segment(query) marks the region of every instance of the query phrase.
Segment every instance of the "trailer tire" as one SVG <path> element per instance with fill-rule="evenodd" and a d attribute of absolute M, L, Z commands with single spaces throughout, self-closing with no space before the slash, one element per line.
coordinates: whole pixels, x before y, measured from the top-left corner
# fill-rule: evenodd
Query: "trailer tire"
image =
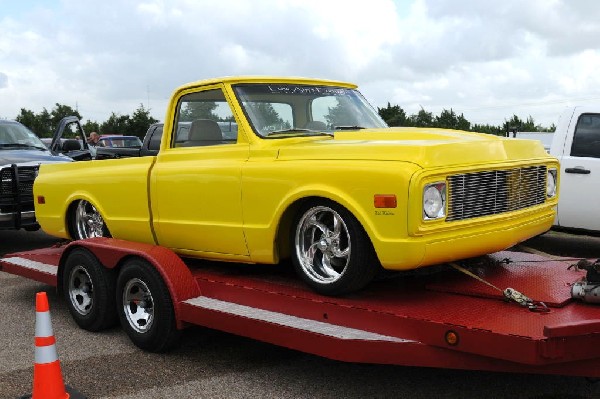
<path fill-rule="evenodd" d="M 82 248 L 76 248 L 67 255 L 62 274 L 62 289 L 71 315 L 80 328 L 90 331 L 100 331 L 112 327 L 118 323 L 115 298 L 116 275 L 114 271 L 104 267 L 92 253 Z"/>
<path fill-rule="evenodd" d="M 364 288 L 375 276 L 381 268 L 369 237 L 360 223 L 348 210 L 333 201 L 323 199 L 308 201 L 300 207 L 292 225 L 291 240 L 291 247 L 292 258 L 297 274 L 317 293 L 334 296 L 350 293 Z"/>
<path fill-rule="evenodd" d="M 118 313 L 121 325 L 133 343 L 140 348 L 152 352 L 164 352 L 172 348 L 176 343 L 181 333 L 177 328 L 173 303 L 168 289 L 160 273 L 148 262 L 139 258 L 132 258 L 123 265 L 117 280 L 117 303 Z"/>

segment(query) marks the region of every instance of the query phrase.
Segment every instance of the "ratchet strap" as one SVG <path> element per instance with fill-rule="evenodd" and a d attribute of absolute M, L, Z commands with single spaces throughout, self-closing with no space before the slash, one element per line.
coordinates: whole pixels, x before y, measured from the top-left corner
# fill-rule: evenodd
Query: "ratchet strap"
<path fill-rule="evenodd" d="M 507 288 L 503 290 L 473 273 L 465 268 L 451 261 L 449 265 L 455 269 L 483 283 L 500 292 L 507 300 L 515 302 L 523 307 L 527 307 L 530 311 L 543 313 L 550 312 L 550 309 L 546 306 L 544 302 L 534 301 L 525 295 L 512 288 Z"/>

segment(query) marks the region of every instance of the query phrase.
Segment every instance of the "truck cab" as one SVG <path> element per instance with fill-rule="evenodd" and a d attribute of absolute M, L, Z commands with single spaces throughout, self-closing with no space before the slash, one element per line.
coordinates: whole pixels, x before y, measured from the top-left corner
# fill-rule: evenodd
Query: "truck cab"
<path fill-rule="evenodd" d="M 600 193 L 600 113 L 598 107 L 586 106 L 568 107 L 560 117 L 552 143 L 550 153 L 559 159 L 561 166 L 561 189 L 555 225 L 561 228 L 600 232 L 600 204 L 598 200 Z"/>

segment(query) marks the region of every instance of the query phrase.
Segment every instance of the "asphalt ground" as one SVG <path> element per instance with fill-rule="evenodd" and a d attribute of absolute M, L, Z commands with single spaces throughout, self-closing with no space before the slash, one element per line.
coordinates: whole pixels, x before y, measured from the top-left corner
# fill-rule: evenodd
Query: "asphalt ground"
<path fill-rule="evenodd" d="M 586 378 L 376 365 L 343 363 L 204 328 L 191 328 L 185 331 L 179 347 L 166 354 L 150 354 L 137 349 L 120 329 L 116 328 L 100 333 L 90 333 L 79 329 L 71 319 L 63 298 L 58 298 L 53 288 L 27 279 L 0 272 L 0 398 L 15 398 L 31 393 L 33 376 L 35 305 L 35 292 L 48 292 L 53 327 L 65 382 L 90 398 L 130 399 L 137 398 L 449 398 L 528 398 L 532 399 L 569 398 L 600 398 L 600 383 L 590 383 Z M 525 242 L 523 246 L 562 256 L 600 257 L 600 238 L 550 232 Z M 58 241 L 42 233 L 0 231 L 0 255 L 21 250 L 48 246 Z"/>

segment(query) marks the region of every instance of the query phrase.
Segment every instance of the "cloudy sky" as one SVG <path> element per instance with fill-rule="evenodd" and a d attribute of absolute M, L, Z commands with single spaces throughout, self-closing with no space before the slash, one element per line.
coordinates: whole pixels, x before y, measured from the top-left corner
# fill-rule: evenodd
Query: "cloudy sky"
<path fill-rule="evenodd" d="M 422 108 L 435 114 L 450 107 L 473 123 L 501 124 L 515 114 L 524 119 L 531 115 L 537 123 L 546 126 L 557 122 L 561 110 L 567 105 L 600 103 L 600 8 L 591 0 L 341 0 L 102 0 L 0 0 L 0 118 L 15 119 L 22 107 L 37 112 L 54 107 L 55 102 L 77 107 L 84 120 L 103 122 L 113 113 L 130 115 L 142 103 L 156 119 L 163 120 L 166 103 L 174 88 L 186 82 L 227 75 L 290 75 L 353 81 L 374 106 L 399 105 L 412 115 Z"/>

